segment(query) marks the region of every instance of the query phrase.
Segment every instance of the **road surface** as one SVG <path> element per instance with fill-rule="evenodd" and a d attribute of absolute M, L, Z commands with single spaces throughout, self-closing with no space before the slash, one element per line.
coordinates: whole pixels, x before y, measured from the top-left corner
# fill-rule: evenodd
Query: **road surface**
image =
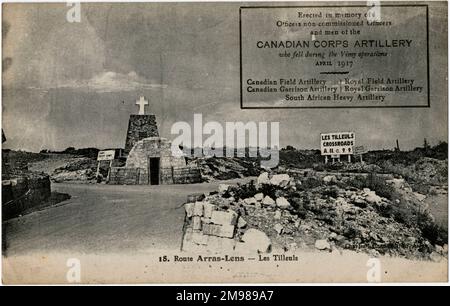
<path fill-rule="evenodd" d="M 140 252 L 157 249 L 178 249 L 182 238 L 182 229 L 184 217 L 184 209 L 179 206 L 186 201 L 187 195 L 194 193 L 200 193 L 217 190 L 218 185 L 222 182 L 199 184 L 179 185 L 139 186 L 72 184 L 52 184 L 52 191 L 71 194 L 72 198 L 55 206 L 7 221 L 4 226 L 8 255 L 17 255 L 31 252 L 74 251 L 83 253 Z M 243 180 L 233 180 L 226 182 L 231 184 Z"/>

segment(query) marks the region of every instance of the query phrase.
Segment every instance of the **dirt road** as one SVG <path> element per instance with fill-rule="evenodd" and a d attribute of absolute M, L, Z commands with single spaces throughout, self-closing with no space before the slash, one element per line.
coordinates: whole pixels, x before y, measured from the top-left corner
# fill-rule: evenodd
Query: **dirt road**
<path fill-rule="evenodd" d="M 5 222 L 4 227 L 8 255 L 25 254 L 29 252 L 65 251 L 83 253 L 123 252 L 132 253 L 146 252 L 150 249 L 178 249 L 182 238 L 182 228 L 184 216 L 184 210 L 180 205 L 184 203 L 188 194 L 217 190 L 219 183 L 212 183 L 184 185 L 136 186 L 90 185 L 86 184 L 52 184 L 52 190 L 69 194 L 73 197 L 56 207 L 52 207 L 17 218 Z M 226 182 L 219 182 L 232 184 L 241 180 L 234 180 Z"/>

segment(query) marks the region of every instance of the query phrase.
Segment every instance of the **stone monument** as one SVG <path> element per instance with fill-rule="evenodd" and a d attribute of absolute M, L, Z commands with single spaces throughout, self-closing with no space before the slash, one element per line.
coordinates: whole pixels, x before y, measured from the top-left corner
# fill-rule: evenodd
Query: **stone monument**
<path fill-rule="evenodd" d="M 134 114 L 130 115 L 127 133 L 125 145 L 124 155 L 127 156 L 135 144 L 139 141 L 146 138 L 151 137 L 159 137 L 158 129 L 157 127 L 156 118 L 154 114 L 145 114 L 145 106 L 149 104 L 145 97 L 141 96 L 136 102 L 136 105 L 139 105 L 139 111 L 138 116 Z"/>

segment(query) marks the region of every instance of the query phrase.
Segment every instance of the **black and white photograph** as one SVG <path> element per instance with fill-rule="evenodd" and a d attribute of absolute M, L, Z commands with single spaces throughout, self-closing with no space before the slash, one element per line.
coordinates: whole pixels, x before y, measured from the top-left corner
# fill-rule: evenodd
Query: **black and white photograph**
<path fill-rule="evenodd" d="M 2 1 L 2 63 L 1 126 L 2 130 L 1 197 L 2 282 L 6 285 L 39 284 L 171 284 L 352 283 L 448 283 L 448 3 L 444 1 L 130 2 L 62 2 L 43 3 Z M 268 299 L 266 291 L 253 298 Z"/>

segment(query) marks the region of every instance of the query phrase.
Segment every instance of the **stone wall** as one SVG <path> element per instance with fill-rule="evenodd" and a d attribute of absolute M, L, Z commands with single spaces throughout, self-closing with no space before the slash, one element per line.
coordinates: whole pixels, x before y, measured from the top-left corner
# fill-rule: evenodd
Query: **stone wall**
<path fill-rule="evenodd" d="M 171 142 L 164 138 L 156 137 L 151 137 L 138 141 L 130 152 L 127 159 L 125 167 L 136 168 L 149 169 L 149 158 L 155 157 L 160 159 L 160 169 L 175 167 L 182 167 L 186 166 L 186 163 L 184 157 L 177 157 L 173 156 L 171 149 Z"/>
<path fill-rule="evenodd" d="M 50 197 L 51 193 L 51 185 L 49 176 L 45 174 L 29 173 L 24 173 L 21 175 L 11 175 L 9 179 L 2 180 L 2 214 L 5 219 L 13 217 L 23 213 L 27 209 L 40 205 Z"/>
<path fill-rule="evenodd" d="M 157 127 L 156 119 L 155 115 L 149 114 L 151 115 L 130 115 L 126 141 L 125 146 L 124 154 L 127 155 L 131 150 L 137 142 L 145 138 L 152 137 L 158 137 L 159 135 Z"/>
<path fill-rule="evenodd" d="M 108 184 L 117 185 L 133 185 L 140 184 L 141 178 L 140 173 L 140 169 L 138 168 L 115 167 L 114 167 L 111 167 L 109 179 Z M 147 176 L 147 185 L 148 183 L 148 174 Z"/>

